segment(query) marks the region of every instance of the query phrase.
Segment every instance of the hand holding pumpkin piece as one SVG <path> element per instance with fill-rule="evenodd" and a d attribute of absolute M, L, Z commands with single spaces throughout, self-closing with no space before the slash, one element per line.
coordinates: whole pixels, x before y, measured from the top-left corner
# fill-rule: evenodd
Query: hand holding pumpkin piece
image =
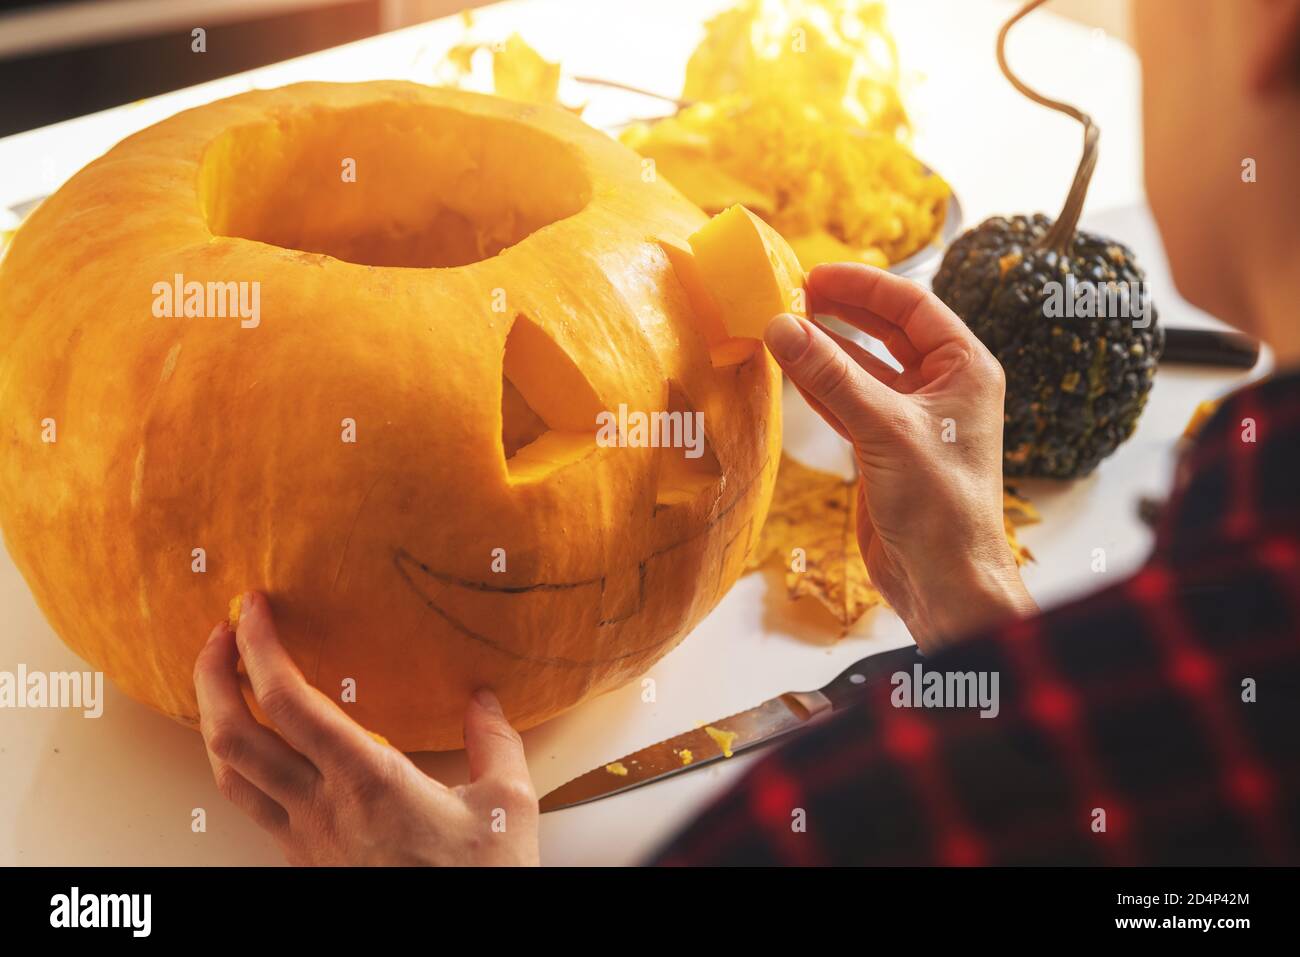
<path fill-rule="evenodd" d="M 272 836 L 293 865 L 501 865 L 538 863 L 538 808 L 520 740 L 490 690 L 477 692 L 467 707 L 464 732 L 471 783 L 451 789 L 424 774 L 400 752 L 371 735 L 306 680 L 279 641 L 266 597 L 252 592 L 242 597 L 236 631 L 224 620 L 214 628 L 196 663 L 194 672 L 204 741 L 219 790 Z M 244 663 L 254 699 L 274 730 L 257 721 L 243 695 L 237 664 Z"/>
<path fill-rule="evenodd" d="M 880 340 L 902 367 L 901 372 L 844 337 L 800 317 L 780 314 L 769 324 L 765 338 L 775 358 L 810 405 L 853 446 L 860 475 L 857 535 L 871 580 L 903 619 L 923 652 L 928 653 L 980 627 L 1037 610 L 1024 586 L 1004 532 L 1001 458 L 1004 378 L 1000 365 L 953 312 L 921 285 L 867 265 L 842 263 L 815 267 L 808 277 L 809 313 L 834 316 Z"/>

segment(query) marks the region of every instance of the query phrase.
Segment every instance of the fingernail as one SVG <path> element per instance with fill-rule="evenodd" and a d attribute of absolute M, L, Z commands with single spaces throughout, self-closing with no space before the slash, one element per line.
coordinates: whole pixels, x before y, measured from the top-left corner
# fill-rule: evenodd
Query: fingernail
<path fill-rule="evenodd" d="M 478 704 L 489 711 L 500 714 L 502 711 L 499 701 L 491 689 L 485 687 L 479 689 L 474 693 L 474 697 Z"/>
<path fill-rule="evenodd" d="M 239 620 L 242 622 L 248 615 L 255 601 L 255 594 L 251 591 L 243 594 L 241 597 L 239 613 Z"/>
<path fill-rule="evenodd" d="M 794 316 L 783 312 L 772 319 L 765 331 L 765 340 L 769 348 L 777 358 L 786 361 L 796 361 L 807 349 L 810 339 L 806 326 Z"/>

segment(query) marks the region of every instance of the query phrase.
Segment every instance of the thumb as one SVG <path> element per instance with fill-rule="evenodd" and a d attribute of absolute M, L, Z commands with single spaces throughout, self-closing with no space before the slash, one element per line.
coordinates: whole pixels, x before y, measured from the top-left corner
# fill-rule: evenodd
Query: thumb
<path fill-rule="evenodd" d="M 880 410 L 890 408 L 897 402 L 897 394 L 852 360 L 845 350 L 815 324 L 801 317 L 783 313 L 775 317 L 766 329 L 765 340 L 774 357 L 797 388 L 822 412 L 827 413 L 848 431 L 848 438 L 855 443 L 865 438 Z"/>
<path fill-rule="evenodd" d="M 466 711 L 464 729 L 465 744 L 471 784 L 484 778 L 505 782 L 510 781 L 525 783 L 531 788 L 531 781 L 520 736 L 505 717 L 495 693 L 485 688 L 474 693 Z"/>

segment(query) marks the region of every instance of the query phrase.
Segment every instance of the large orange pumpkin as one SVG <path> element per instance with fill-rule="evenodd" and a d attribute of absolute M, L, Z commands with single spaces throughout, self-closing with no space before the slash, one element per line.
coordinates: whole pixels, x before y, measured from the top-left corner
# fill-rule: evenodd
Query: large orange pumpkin
<path fill-rule="evenodd" d="M 459 747 L 465 698 L 478 685 L 495 687 L 511 720 L 526 728 L 648 669 L 712 608 L 737 577 L 767 511 L 779 453 L 779 372 L 763 350 L 722 339 L 690 271 L 689 238 L 707 219 L 630 151 L 560 110 L 405 83 L 305 84 L 242 95 L 180 114 L 124 141 L 41 204 L 14 239 L 0 269 L 0 518 L 10 553 L 62 639 L 132 696 L 190 725 L 198 715 L 190 672 L 200 645 L 232 595 L 251 587 L 268 592 L 285 642 L 308 678 L 367 726 L 405 750 Z M 709 448 L 692 460 L 679 449 L 598 445 L 596 414 L 623 405 L 633 411 L 701 411 Z"/>

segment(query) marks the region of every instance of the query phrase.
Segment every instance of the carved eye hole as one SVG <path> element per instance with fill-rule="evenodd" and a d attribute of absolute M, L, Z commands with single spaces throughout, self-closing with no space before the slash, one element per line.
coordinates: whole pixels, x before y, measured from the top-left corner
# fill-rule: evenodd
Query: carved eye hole
<path fill-rule="evenodd" d="M 670 380 L 668 394 L 668 417 L 666 429 L 673 442 L 659 450 L 660 460 L 659 478 L 656 493 L 656 510 L 692 501 L 709 489 L 716 487 L 721 477 L 721 467 L 703 426 L 703 416 L 699 416 L 677 384 Z"/>
<path fill-rule="evenodd" d="M 510 482 L 516 484 L 538 480 L 594 450 L 601 404 L 591 384 L 560 346 L 529 318 L 517 316 L 506 341 L 503 363 L 502 404 L 502 445 Z"/>

